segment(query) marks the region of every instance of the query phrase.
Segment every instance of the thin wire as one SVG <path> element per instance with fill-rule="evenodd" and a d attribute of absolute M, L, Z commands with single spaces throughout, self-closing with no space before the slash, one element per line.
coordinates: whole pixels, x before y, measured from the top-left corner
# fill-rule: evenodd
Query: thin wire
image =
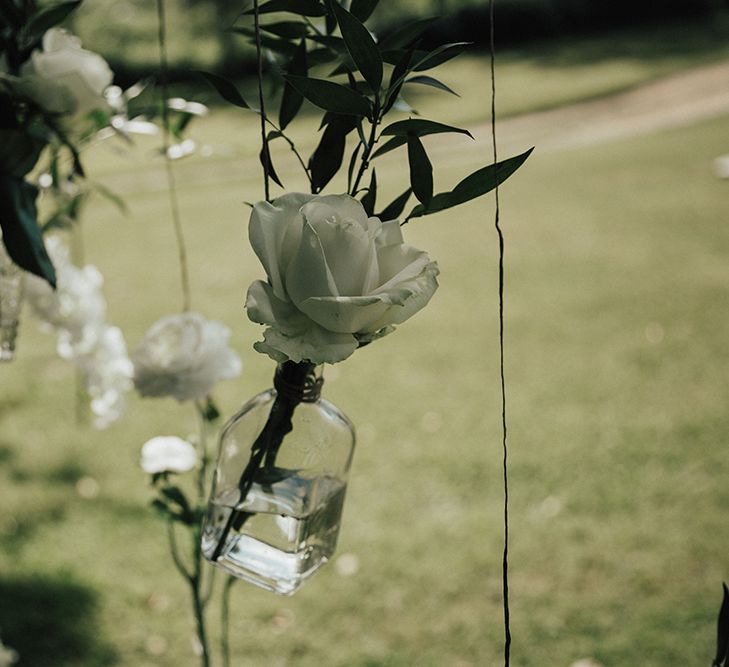
<path fill-rule="evenodd" d="M 169 71 L 166 44 L 166 20 L 164 0 L 157 0 L 160 76 L 159 81 L 162 97 L 163 149 L 171 212 L 177 247 L 183 296 L 183 311 L 189 311 L 191 307 L 191 295 L 186 245 L 181 222 L 179 205 L 175 178 L 169 151 L 170 124 L 169 119 L 169 110 L 167 105 L 168 95 L 168 75 Z"/>
<path fill-rule="evenodd" d="M 269 158 L 270 160 L 266 131 L 266 117 L 264 105 L 263 87 L 262 56 L 258 0 L 254 0 L 253 4 L 254 10 L 254 26 L 256 46 L 258 90 L 261 126 L 262 157 L 264 177 L 264 193 L 266 201 L 270 201 L 270 190 L 269 173 L 270 169 Z"/>
<path fill-rule="evenodd" d="M 509 523 L 508 455 L 507 438 L 507 413 L 505 379 L 504 348 L 504 262 L 505 246 L 503 233 L 500 224 L 499 190 L 498 181 L 495 190 L 495 226 L 499 241 L 499 332 L 500 374 L 502 409 L 502 433 L 504 505 L 504 543 L 502 563 L 503 605 L 505 640 L 504 638 L 504 666 L 508 667 L 510 663 L 510 650 L 511 644 L 508 569 Z M 494 165 L 498 161 L 496 137 L 496 105 L 494 15 L 494 0 L 489 0 L 490 30 L 491 107 L 491 128 Z"/>

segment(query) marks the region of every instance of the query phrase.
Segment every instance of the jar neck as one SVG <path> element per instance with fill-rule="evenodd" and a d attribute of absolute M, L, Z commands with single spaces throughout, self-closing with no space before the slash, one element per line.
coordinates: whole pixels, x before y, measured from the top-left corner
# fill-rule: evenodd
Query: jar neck
<path fill-rule="evenodd" d="M 287 361 L 277 366 L 273 383 L 278 395 L 294 405 L 302 402 L 309 403 L 314 403 L 319 400 L 324 380 L 322 373 L 317 374 L 317 365 L 307 362 L 297 362 Z"/>

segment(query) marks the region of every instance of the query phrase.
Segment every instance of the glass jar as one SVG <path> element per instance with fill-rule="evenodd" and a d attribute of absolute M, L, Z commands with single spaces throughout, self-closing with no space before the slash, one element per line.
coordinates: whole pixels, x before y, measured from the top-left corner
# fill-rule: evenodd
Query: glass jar
<path fill-rule="evenodd" d="M 22 271 L 17 265 L 13 263 L 6 251 L 0 234 L 0 361 L 11 361 L 14 357 L 19 315 L 22 302 Z"/>
<path fill-rule="evenodd" d="M 347 482 L 355 441 L 354 428 L 346 416 L 330 402 L 319 397 L 323 379 L 315 377 L 313 365 L 285 362 L 277 371 L 273 389 L 260 393 L 245 404 L 223 429 L 209 506 L 202 533 L 202 551 L 207 559 L 231 574 L 278 593 L 289 596 L 330 559 L 336 546 Z"/>

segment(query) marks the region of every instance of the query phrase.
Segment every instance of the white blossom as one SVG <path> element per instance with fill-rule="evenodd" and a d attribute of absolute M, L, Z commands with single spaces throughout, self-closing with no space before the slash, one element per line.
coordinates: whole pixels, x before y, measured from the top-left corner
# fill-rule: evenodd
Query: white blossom
<path fill-rule="evenodd" d="M 4 645 L 0 639 L 0 667 L 10 667 L 16 664 L 19 658 L 18 653 L 10 647 Z"/>
<path fill-rule="evenodd" d="M 267 273 L 268 282 L 256 281 L 249 288 L 246 305 L 249 319 L 268 326 L 261 341 L 254 348 L 280 362 L 288 360 L 334 363 L 349 357 L 360 344 L 385 335 L 425 306 L 437 288 L 438 267 L 425 253 L 404 243 L 398 220 L 381 222 L 377 217 L 368 217 L 360 202 L 347 195 L 321 196 L 291 193 L 270 202 L 260 202 L 253 207 L 249 227 L 250 242 Z"/>
<path fill-rule="evenodd" d="M 184 473 L 194 468 L 198 459 L 197 452 L 191 443 L 176 436 L 156 436 L 145 443 L 142 447 L 140 465 L 147 474 L 156 474 L 168 472 L 175 473 Z"/>
<path fill-rule="evenodd" d="M 156 397 L 171 396 L 180 401 L 204 398 L 219 380 L 230 379 L 239 375 L 242 367 L 241 359 L 227 346 L 231 331 L 220 322 L 205 319 L 199 313 L 182 313 L 161 318 L 148 331 L 133 353 L 132 358 L 134 366 L 134 383 L 137 390 L 142 396 Z"/>

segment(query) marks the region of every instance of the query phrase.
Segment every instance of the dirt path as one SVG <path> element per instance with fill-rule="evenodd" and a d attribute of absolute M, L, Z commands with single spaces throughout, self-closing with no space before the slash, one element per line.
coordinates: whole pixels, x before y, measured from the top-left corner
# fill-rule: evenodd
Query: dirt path
<path fill-rule="evenodd" d="M 547 111 L 528 114 L 500 121 L 497 127 L 500 151 L 511 153 L 535 144 L 540 152 L 571 149 L 661 131 L 729 113 L 729 61 L 690 70 L 614 95 Z M 474 134 L 478 144 L 490 143 L 490 125 L 486 123 L 477 127 Z"/>

